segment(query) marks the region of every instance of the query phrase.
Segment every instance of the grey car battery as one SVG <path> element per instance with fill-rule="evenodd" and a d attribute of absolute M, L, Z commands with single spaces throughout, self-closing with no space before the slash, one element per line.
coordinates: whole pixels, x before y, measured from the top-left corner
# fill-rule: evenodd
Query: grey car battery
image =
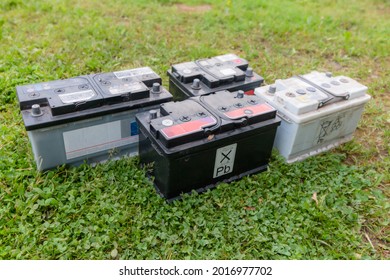
<path fill-rule="evenodd" d="M 330 73 L 314 71 L 308 74 L 292 77 L 288 79 L 279 79 L 273 84 L 255 89 L 255 94 L 277 109 L 282 122 L 275 139 L 275 146 L 287 162 L 299 161 L 311 156 L 330 149 L 351 140 L 361 117 L 365 105 L 371 97 L 366 93 L 368 88 L 351 78 L 344 76 L 334 76 Z"/>
<path fill-rule="evenodd" d="M 153 163 L 153 174 L 155 187 L 162 196 L 169 200 L 179 198 L 181 194 L 193 191 L 201 192 L 214 187 L 220 182 L 227 182 L 238 179 L 246 175 L 266 170 L 271 153 L 275 135 L 280 122 L 276 115 L 276 110 L 256 96 L 244 95 L 243 91 L 234 92 L 220 91 L 211 94 L 190 98 L 184 101 L 166 103 L 161 105 L 159 110 L 141 113 L 136 116 L 140 131 L 139 155 L 141 164 Z"/>
<path fill-rule="evenodd" d="M 116 159 L 126 155 L 136 155 L 138 151 L 138 128 L 134 118 L 136 113 L 155 108 L 161 103 L 172 100 L 172 95 L 161 86 L 161 78 L 152 70 L 148 67 L 106 73 L 88 75 L 67 79 L 20 86 L 16 88 L 21 112 L 26 130 L 31 143 L 35 161 L 38 170 L 47 170 L 63 164 L 78 165 L 85 163 L 96 163 L 111 159 Z"/>
<path fill-rule="evenodd" d="M 199 59 L 191 62 L 187 62 L 173 65 L 167 73 L 169 77 L 169 91 L 173 94 L 175 99 L 181 100 L 187 97 L 197 96 L 223 90 L 233 91 L 242 90 L 249 95 L 254 95 L 254 89 L 262 84 L 263 78 L 254 72 L 249 65 L 248 61 L 233 54 L 227 54 L 205 59 Z"/>

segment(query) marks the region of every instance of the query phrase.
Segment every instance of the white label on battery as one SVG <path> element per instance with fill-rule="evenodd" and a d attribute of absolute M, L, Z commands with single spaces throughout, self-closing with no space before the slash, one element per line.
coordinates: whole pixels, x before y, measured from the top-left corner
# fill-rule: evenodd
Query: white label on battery
<path fill-rule="evenodd" d="M 226 54 L 228 55 L 224 55 L 215 57 L 217 59 L 223 62 L 229 61 L 239 58 L 236 55 L 232 54 Z"/>
<path fill-rule="evenodd" d="M 164 119 L 163 121 L 162 119 L 162 124 L 165 126 L 172 126 L 174 124 L 173 120 L 169 119 Z"/>
<path fill-rule="evenodd" d="M 155 73 L 151 68 L 147 67 L 141 67 L 143 68 L 138 68 L 129 70 L 125 70 L 116 72 L 114 72 L 114 75 L 119 79 L 134 77 L 139 76 L 150 74 L 154 74 Z"/>
<path fill-rule="evenodd" d="M 81 91 L 69 93 L 61 94 L 58 95 L 61 101 L 66 104 L 70 104 L 72 103 L 84 101 L 88 100 L 92 98 L 96 95 L 94 91 L 90 90 L 84 90 L 86 91 Z"/>
<path fill-rule="evenodd" d="M 136 83 L 132 83 L 120 85 L 110 87 L 109 90 L 112 95 L 114 95 L 126 93 L 133 92 L 139 90 L 143 88 L 142 84 L 138 82 L 134 82 Z"/>
<path fill-rule="evenodd" d="M 225 69 L 221 69 L 220 71 L 223 75 L 228 76 L 230 76 L 236 74 L 236 73 L 233 69 L 227 68 Z"/>
<path fill-rule="evenodd" d="M 236 143 L 217 149 L 214 170 L 213 178 L 216 178 L 232 172 L 233 171 L 235 156 L 237 145 L 237 143 Z"/>
<path fill-rule="evenodd" d="M 63 137 L 65 148 L 66 156 L 67 160 L 103 151 L 138 142 L 138 135 L 135 135 L 123 138 L 121 134 L 121 120 L 111 122 L 69 131 L 63 133 Z"/>

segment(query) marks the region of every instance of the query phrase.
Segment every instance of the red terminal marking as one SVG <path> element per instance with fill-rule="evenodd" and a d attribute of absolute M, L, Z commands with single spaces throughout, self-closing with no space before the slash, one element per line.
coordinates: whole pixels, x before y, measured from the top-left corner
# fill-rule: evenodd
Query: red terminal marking
<path fill-rule="evenodd" d="M 255 116 L 263 114 L 271 111 L 275 109 L 269 105 L 264 103 L 265 104 L 259 104 L 245 107 L 241 108 L 231 111 L 225 113 L 226 116 L 232 119 L 243 118 L 241 117 L 250 116 Z M 248 112 L 252 112 L 250 113 L 248 115 Z"/>
<path fill-rule="evenodd" d="M 234 61 L 233 59 L 234 63 L 238 64 L 242 63 L 242 60 L 240 59 L 235 59 Z"/>
<path fill-rule="evenodd" d="M 248 95 L 254 95 L 254 89 L 248 91 L 246 91 L 245 94 Z"/>
<path fill-rule="evenodd" d="M 211 126 L 217 123 L 216 119 L 212 117 L 209 117 L 211 116 L 200 119 L 175 125 L 161 129 L 161 131 L 166 137 L 168 139 L 193 133 L 194 132 L 201 131 L 203 127 Z"/>

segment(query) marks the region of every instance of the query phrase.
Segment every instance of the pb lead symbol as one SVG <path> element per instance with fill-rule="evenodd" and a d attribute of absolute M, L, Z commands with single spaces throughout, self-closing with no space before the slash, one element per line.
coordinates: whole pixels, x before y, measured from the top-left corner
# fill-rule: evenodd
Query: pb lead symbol
<path fill-rule="evenodd" d="M 216 178 L 221 176 L 232 172 L 233 170 L 234 162 L 237 145 L 236 143 L 231 145 L 230 145 L 217 149 L 214 169 L 214 173 L 213 178 Z"/>

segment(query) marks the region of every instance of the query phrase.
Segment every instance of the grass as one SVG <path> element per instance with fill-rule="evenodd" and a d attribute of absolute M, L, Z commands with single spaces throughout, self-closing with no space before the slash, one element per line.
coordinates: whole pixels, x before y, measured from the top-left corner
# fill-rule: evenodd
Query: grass
<path fill-rule="evenodd" d="M 176 1 L 53 1 L 4 0 L 0 4 L 0 175 L 0 259 L 388 259 L 390 247 L 389 205 L 390 159 L 390 114 L 389 64 L 390 38 L 389 2 L 376 0 L 348 1 L 185 1 L 179 6 Z M 268 172 L 250 176 L 230 184 L 221 184 L 214 190 L 201 195 L 194 194 L 168 205 L 157 196 L 144 170 L 138 167 L 137 158 L 110 162 L 93 167 L 62 168 L 42 173 L 36 171 L 31 149 L 18 107 L 15 92 L 16 85 L 73 77 L 78 75 L 144 66 L 150 66 L 163 77 L 165 87 L 168 80 L 165 74 L 170 64 L 232 52 L 248 59 L 253 67 L 267 82 L 316 69 L 326 70 L 356 78 L 368 86 L 373 98 L 366 108 L 354 140 L 334 150 L 292 165 L 286 165 L 278 154 L 274 152 Z"/>

